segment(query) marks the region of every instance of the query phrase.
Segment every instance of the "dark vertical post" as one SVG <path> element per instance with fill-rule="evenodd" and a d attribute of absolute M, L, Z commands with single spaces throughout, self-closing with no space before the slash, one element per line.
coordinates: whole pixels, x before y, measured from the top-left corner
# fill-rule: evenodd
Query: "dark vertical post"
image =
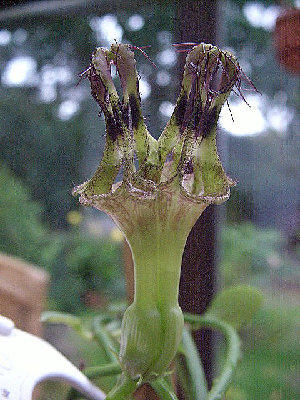
<path fill-rule="evenodd" d="M 215 258 L 216 214 L 214 206 L 209 206 L 198 220 L 191 232 L 188 239 L 183 257 L 179 301 L 183 311 L 201 314 L 205 310 L 213 295 L 215 282 Z M 175 39 L 177 43 L 184 42 L 192 42 L 199 43 L 203 42 L 216 44 L 216 29 L 217 7 L 217 0 L 186 0 L 184 1 L 176 0 L 176 10 Z M 211 383 L 212 359 L 212 336 L 209 331 L 203 330 L 195 333 L 195 339 L 204 367 L 207 379 L 209 384 Z M 180 74 L 182 74 L 185 55 L 180 59 L 179 68 Z"/>

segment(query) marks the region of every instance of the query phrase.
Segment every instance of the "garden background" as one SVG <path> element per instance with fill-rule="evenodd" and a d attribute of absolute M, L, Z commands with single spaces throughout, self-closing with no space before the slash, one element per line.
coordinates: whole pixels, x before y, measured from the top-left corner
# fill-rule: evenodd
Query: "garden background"
<path fill-rule="evenodd" d="M 89 178 L 98 164 L 104 144 L 104 122 L 91 96 L 88 81 L 80 78 L 80 73 L 88 67 L 91 54 L 96 46 L 108 46 L 114 41 L 149 47 L 147 54 L 158 65 L 156 69 L 141 52 L 136 51 L 143 109 L 150 132 L 157 137 L 170 116 L 179 88 L 177 69 L 178 54 L 173 47 L 175 18 L 172 1 L 158 1 L 139 7 L 124 0 L 116 13 L 105 0 L 102 6 L 88 6 L 94 2 L 78 2 L 78 8 L 67 9 L 72 2 L 31 2 L 31 11 L 26 16 L 18 12 L 20 5 L 8 8 L 9 2 L 0 9 L 0 251 L 20 257 L 49 271 L 51 279 L 47 308 L 81 314 L 86 312 L 93 313 L 110 302 L 123 303 L 125 296 L 123 265 L 123 236 L 104 214 L 81 207 L 71 194 L 73 186 Z M 219 128 L 219 148 L 226 171 L 237 183 L 228 202 L 219 207 L 217 254 L 219 288 L 244 283 L 258 286 L 265 295 L 264 307 L 244 333 L 243 357 L 233 385 L 226 396 L 227 400 L 295 400 L 300 397 L 299 335 L 300 327 L 300 135 L 300 78 L 284 70 L 279 64 L 274 51 L 273 30 L 282 5 L 274 1 L 257 2 L 225 0 L 218 3 L 217 45 L 233 51 L 245 72 L 261 93 L 244 92 L 250 107 L 234 94 L 222 112 Z M 58 9 L 51 8 L 51 3 L 57 3 Z"/>

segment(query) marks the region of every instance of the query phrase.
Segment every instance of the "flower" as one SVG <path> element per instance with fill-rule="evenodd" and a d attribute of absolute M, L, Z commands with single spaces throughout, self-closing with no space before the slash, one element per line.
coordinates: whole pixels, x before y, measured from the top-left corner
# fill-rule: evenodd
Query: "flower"
<path fill-rule="evenodd" d="M 92 94 L 104 114 L 106 125 L 106 145 L 102 160 L 94 176 L 88 181 L 74 189 L 74 193 L 80 194 L 80 201 L 85 205 L 90 205 L 108 213 L 126 234 L 132 229 L 132 215 L 137 212 L 137 208 L 156 208 L 161 217 L 169 208 L 177 218 L 183 209 L 185 213 L 190 210 L 194 222 L 206 206 L 212 203 L 220 203 L 228 199 L 230 188 L 234 183 L 224 172 L 216 149 L 216 130 L 219 113 L 234 86 L 240 91 L 242 73 L 235 57 L 228 52 L 224 52 L 213 46 L 202 43 L 191 50 L 187 56 L 180 93 L 173 114 L 158 141 L 149 134 L 142 115 L 137 71 L 132 46 L 124 44 L 113 44 L 110 49 L 98 48 L 92 56 L 92 62 L 87 72 L 91 85 Z M 123 97 L 121 101 L 111 76 L 111 64 L 116 66 L 121 82 Z M 114 183 L 121 169 L 123 170 L 123 178 L 121 182 Z M 138 169 L 135 162 L 138 159 Z"/>
<path fill-rule="evenodd" d="M 91 64 L 86 73 L 90 81 L 92 94 L 104 115 L 106 123 L 106 144 L 101 162 L 93 177 L 73 190 L 80 195 L 81 204 L 92 206 L 107 213 L 124 233 L 132 250 L 135 267 L 135 296 L 133 304 L 127 309 L 123 318 L 120 351 L 120 361 L 123 371 L 132 379 L 147 381 L 164 374 L 175 354 L 182 336 L 183 318 L 178 302 L 178 292 L 182 254 L 188 234 L 203 210 L 211 203 L 221 203 L 229 198 L 230 188 L 234 183 L 225 173 L 217 152 L 216 141 L 217 122 L 221 108 L 234 86 L 240 93 L 242 73 L 234 55 L 203 43 L 192 48 L 186 59 L 181 89 L 174 111 L 159 139 L 155 140 L 148 131 L 143 118 L 139 93 L 139 84 L 133 47 L 126 44 L 113 44 L 110 49 L 98 47 L 93 55 Z M 124 97 L 120 98 L 111 76 L 111 64 L 116 66 Z M 122 181 L 115 182 L 121 170 L 123 174 Z"/>

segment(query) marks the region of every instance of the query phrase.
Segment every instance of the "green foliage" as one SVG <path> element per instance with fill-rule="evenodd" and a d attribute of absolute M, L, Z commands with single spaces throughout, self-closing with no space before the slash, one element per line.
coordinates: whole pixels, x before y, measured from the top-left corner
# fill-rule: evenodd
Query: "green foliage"
<path fill-rule="evenodd" d="M 244 285 L 242 286 L 236 286 L 225 289 L 216 295 L 210 305 L 207 311 L 207 314 L 218 318 L 232 325 L 235 329 L 239 329 L 248 324 L 260 308 L 263 301 L 262 293 L 254 287 Z"/>
<path fill-rule="evenodd" d="M 236 4 L 240 7 L 244 6 L 245 4 L 249 2 L 249 0 L 232 0 L 232 2 Z M 263 4 L 268 5 L 280 4 L 280 1 L 272 0 L 264 0 L 260 2 L 263 2 Z M 287 1 L 288 3 L 288 0 Z"/>
<path fill-rule="evenodd" d="M 239 223 L 247 221 L 251 221 L 251 220 L 255 214 L 255 205 L 253 199 L 253 195 L 251 191 L 245 192 L 236 187 L 232 187 L 230 195 L 230 200 L 226 204 L 226 220 L 230 223 Z"/>
<path fill-rule="evenodd" d="M 245 400 L 256 398 L 261 400 L 278 399 L 287 400 L 300 398 L 299 371 L 299 354 L 300 350 L 299 333 L 300 320 L 299 295 L 296 300 L 294 295 L 293 299 L 287 297 L 281 301 L 277 300 L 271 302 L 262 309 L 253 320 L 251 327 L 251 332 L 244 333 L 244 343 L 243 356 L 235 377 L 233 384 L 234 390 L 229 392 L 230 396 L 225 400 L 240 400 L 235 394 L 243 394 Z"/>
<path fill-rule="evenodd" d="M 186 399 L 211 400 L 218 400 L 225 392 L 231 380 L 240 356 L 240 340 L 234 328 L 227 323 L 214 317 L 185 314 L 185 319 L 188 324 L 184 329 L 184 333 L 176 364 L 176 370 L 179 369 L 178 380 L 182 388 L 186 389 L 185 393 Z M 85 315 L 81 318 L 75 318 L 68 314 L 60 313 L 46 313 L 43 321 L 64 323 L 73 329 L 88 341 L 84 347 L 83 352 L 88 356 L 88 365 L 83 372 L 91 379 L 95 381 L 101 388 L 107 391 L 108 378 L 113 382 L 118 375 L 119 384 L 110 392 L 107 398 L 129 399 L 128 392 L 133 393 L 136 388 L 143 384 L 142 380 L 132 379 L 122 371 L 117 355 L 120 344 L 119 336 L 120 334 L 121 316 L 119 312 L 106 307 L 99 315 Z M 197 330 L 201 327 L 211 328 L 223 334 L 226 342 L 226 352 L 225 361 L 221 372 L 208 393 L 207 384 L 202 366 L 192 335 L 192 329 Z M 169 371 L 162 377 L 158 375 L 152 377 L 149 383 L 161 399 L 177 400 L 177 395 L 173 392 L 171 375 L 174 371 Z M 71 389 L 66 399 L 77 399 L 79 395 L 76 390 Z M 88 350 L 94 347 L 92 355 Z M 83 330 L 86 334 L 82 335 Z M 124 387 L 124 378 L 126 383 Z M 98 348 L 93 345 L 97 344 Z"/>
<path fill-rule="evenodd" d="M 300 281 L 299 260 L 299 245 L 297 236 L 290 239 L 277 230 L 273 229 L 260 228 L 249 222 L 243 222 L 245 223 L 225 225 L 222 231 L 221 243 L 222 253 L 220 264 L 220 269 L 225 287 L 242 284 L 250 284 L 256 286 L 269 288 L 272 284 L 280 287 L 285 286 L 294 287 L 298 287 Z"/>
<path fill-rule="evenodd" d="M 84 119 L 78 117 L 65 122 L 53 117 L 53 111 L 48 105 L 36 102 L 30 91 L 14 88 L 2 96 L 0 102 L 1 135 L 0 140 L 0 158 L 17 177 L 21 178 L 30 191 L 34 199 L 42 205 L 44 223 L 53 228 L 66 228 L 65 214 L 77 205 L 71 194 L 72 182 L 79 180 L 79 164 L 82 154 L 82 136 Z M 14 113 L 8 113 L 12 108 Z"/>
<path fill-rule="evenodd" d="M 242 283 L 255 283 L 264 289 L 264 306 L 255 316 L 252 320 L 250 330 L 243 330 L 243 356 L 232 385 L 226 395 L 226 400 L 246 400 L 254 398 L 265 400 L 272 398 L 286 400 L 299 398 L 300 389 L 297 383 L 298 363 L 300 349 L 299 344 L 299 297 L 296 291 L 284 291 L 290 285 L 296 287 L 299 280 L 299 260 L 297 253 L 299 245 L 296 239 L 291 251 L 284 236 L 275 230 L 259 228 L 248 222 L 226 226 L 223 230 L 222 236 L 223 246 L 223 257 L 220 264 L 222 274 L 225 279 L 225 286 Z M 219 305 L 219 313 L 223 312 L 223 305 L 226 309 L 226 299 L 220 298 Z"/>
<path fill-rule="evenodd" d="M 283 248 L 283 240 L 278 231 L 271 229 L 258 228 L 253 224 L 249 222 L 238 224 L 225 226 L 222 231 L 222 255 L 220 268 L 225 282 L 225 286 L 242 283 L 249 283 L 249 277 L 253 279 L 253 277 L 268 273 L 269 264 L 271 257 L 277 256 L 280 248 Z"/>
<path fill-rule="evenodd" d="M 39 263 L 40 257 L 39 250 L 43 243 L 47 232 L 41 221 L 41 216 L 42 210 L 39 204 L 32 201 L 28 190 L 20 180 L 14 177 L 12 173 L 2 164 L 0 168 L 0 251 L 20 257 L 34 263 Z"/>
<path fill-rule="evenodd" d="M 109 290 L 109 284 L 117 280 L 120 273 L 120 262 L 119 260 L 121 256 L 120 252 L 119 245 L 115 244 L 108 240 L 88 238 L 84 238 L 80 236 L 72 240 L 72 248 L 67 250 L 66 257 L 66 261 L 69 267 L 69 271 L 75 275 L 80 281 L 80 279 L 84 281 L 86 290 L 103 290 L 105 285 L 107 290 Z M 98 276 L 102 278 L 98 282 L 96 278 Z M 106 285 L 102 284 L 106 281 Z"/>
<path fill-rule="evenodd" d="M 42 207 L 31 199 L 29 191 L 25 185 L 10 172 L 3 164 L 0 171 L 0 251 L 22 258 L 48 270 L 51 276 L 50 299 L 52 307 L 61 310 L 74 312 L 85 307 L 84 297 L 90 290 L 107 297 L 122 297 L 124 293 L 123 276 L 121 270 L 120 244 L 112 242 L 108 239 L 101 239 L 90 237 L 76 231 L 64 232 L 50 232 L 42 221 Z"/>
<path fill-rule="evenodd" d="M 54 235 L 54 240 L 59 238 L 54 245 L 57 250 L 53 252 L 52 259 L 47 261 L 52 275 L 52 282 L 50 295 L 54 302 L 53 306 L 57 309 L 69 312 L 77 312 L 84 309 L 88 305 L 87 296 L 90 294 L 99 296 L 99 303 L 94 305 L 97 307 L 107 298 L 119 298 L 125 295 L 124 282 L 122 271 L 122 263 L 120 251 L 120 243 L 111 242 L 110 239 L 89 237 L 87 234 L 70 232 L 64 234 Z"/>

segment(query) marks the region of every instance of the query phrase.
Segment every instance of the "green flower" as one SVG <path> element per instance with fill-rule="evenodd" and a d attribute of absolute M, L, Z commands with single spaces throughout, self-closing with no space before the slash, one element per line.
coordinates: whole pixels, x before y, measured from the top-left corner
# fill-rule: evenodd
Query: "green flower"
<path fill-rule="evenodd" d="M 218 155 L 216 145 L 216 128 L 220 111 L 234 86 L 240 91 L 241 79 L 241 70 L 234 56 L 211 45 L 201 44 L 193 47 L 187 56 L 183 76 L 181 90 L 173 113 L 158 141 L 149 134 L 142 115 L 138 76 L 132 46 L 124 44 L 113 44 L 110 49 L 98 48 L 93 55 L 87 74 L 90 81 L 92 94 L 103 112 L 106 123 L 106 144 L 100 165 L 92 178 L 74 189 L 82 204 L 94 207 L 107 213 L 124 233 L 131 248 L 135 265 L 135 299 L 124 315 L 121 340 L 120 360 L 124 374 L 133 380 L 148 381 L 165 373 L 175 354 L 182 335 L 183 321 L 182 313 L 178 303 L 178 290 L 182 255 L 188 234 L 203 210 L 210 204 L 223 202 L 228 199 L 233 182 L 225 173 Z M 116 66 L 122 89 L 121 100 L 111 77 L 111 64 Z M 121 170 L 123 174 L 122 181 L 115 182 Z"/>

